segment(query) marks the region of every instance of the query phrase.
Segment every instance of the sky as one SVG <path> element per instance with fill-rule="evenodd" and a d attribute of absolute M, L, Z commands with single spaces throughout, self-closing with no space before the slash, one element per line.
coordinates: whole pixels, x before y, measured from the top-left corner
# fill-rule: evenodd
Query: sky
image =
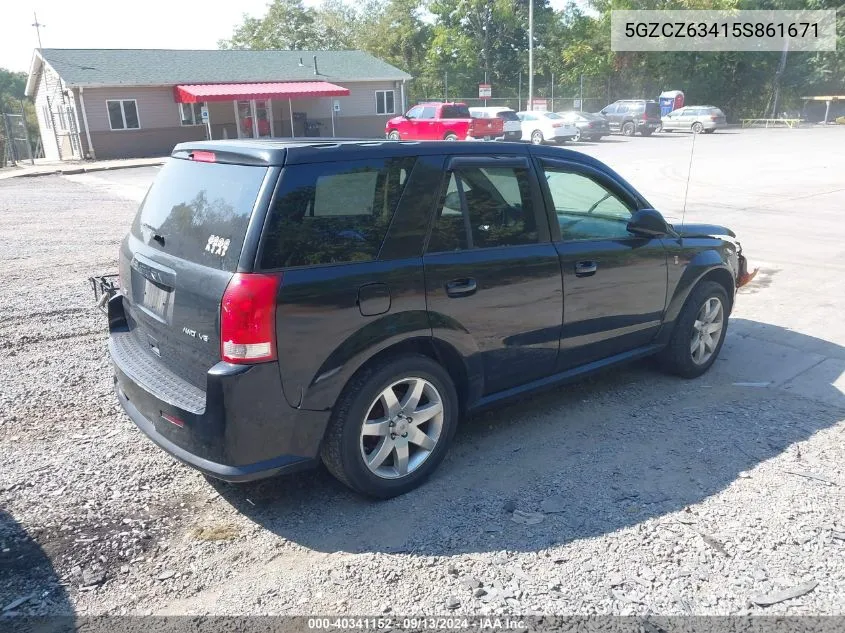
<path fill-rule="evenodd" d="M 137 48 L 216 49 L 218 40 L 231 36 L 234 27 L 241 22 L 244 13 L 260 18 L 265 12 L 268 0 L 236 0 L 232 2 L 183 3 L 170 0 L 143 0 L 120 5 L 111 0 L 4 0 L 0 28 L 0 67 L 15 71 L 29 71 L 34 48 L 38 47 L 33 12 L 37 13 L 38 21 L 45 25 L 40 29 L 43 48 Z M 307 6 L 317 6 L 321 0 L 304 0 Z M 552 6 L 562 7 L 565 0 L 552 0 Z"/>

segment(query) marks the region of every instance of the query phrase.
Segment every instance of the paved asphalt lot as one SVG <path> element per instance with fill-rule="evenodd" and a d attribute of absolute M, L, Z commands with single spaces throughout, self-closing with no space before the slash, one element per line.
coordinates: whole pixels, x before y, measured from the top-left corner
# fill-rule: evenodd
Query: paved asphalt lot
<path fill-rule="evenodd" d="M 114 270 L 116 248 L 157 168 L 8 180 L 0 184 L 0 457 L 0 608 L 10 613 L 233 613 L 434 614 L 443 613 L 666 614 L 845 614 L 845 324 L 845 222 L 845 180 L 839 163 L 845 128 L 729 131 L 696 137 L 686 219 L 727 225 L 737 232 L 759 277 L 739 295 L 721 358 L 708 375 L 692 382 L 662 376 L 647 361 L 466 421 L 447 460 L 426 487 L 399 499 L 377 504 L 358 498 L 320 471 L 246 486 L 215 485 L 174 462 L 140 435 L 115 407 L 105 351 L 105 322 L 91 305 L 86 276 Z M 608 162 L 675 222 L 681 217 L 693 136 L 662 133 L 650 138 L 613 138 L 572 147 Z M 512 507 L 543 519 L 534 525 L 518 523 Z M 794 589 L 795 597 L 777 602 L 783 589 Z"/>

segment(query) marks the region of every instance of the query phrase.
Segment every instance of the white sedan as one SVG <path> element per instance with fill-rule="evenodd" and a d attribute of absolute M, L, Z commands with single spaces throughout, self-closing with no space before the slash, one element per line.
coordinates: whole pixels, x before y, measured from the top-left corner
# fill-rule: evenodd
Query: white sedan
<path fill-rule="evenodd" d="M 521 122 L 522 141 L 529 141 L 533 144 L 538 145 L 545 142 L 556 143 L 562 143 L 568 140 L 572 140 L 578 135 L 578 130 L 575 125 L 566 121 L 560 116 L 553 112 L 529 111 L 524 111 L 516 113 Z"/>

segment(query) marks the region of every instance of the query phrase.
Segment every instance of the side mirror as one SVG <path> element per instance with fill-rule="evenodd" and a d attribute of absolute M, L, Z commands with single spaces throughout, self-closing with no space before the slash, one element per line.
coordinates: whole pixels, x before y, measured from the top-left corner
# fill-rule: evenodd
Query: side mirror
<path fill-rule="evenodd" d="M 643 209 L 635 212 L 627 225 L 628 231 L 637 235 L 648 237 L 656 237 L 673 234 L 669 225 L 660 213 L 653 209 Z"/>

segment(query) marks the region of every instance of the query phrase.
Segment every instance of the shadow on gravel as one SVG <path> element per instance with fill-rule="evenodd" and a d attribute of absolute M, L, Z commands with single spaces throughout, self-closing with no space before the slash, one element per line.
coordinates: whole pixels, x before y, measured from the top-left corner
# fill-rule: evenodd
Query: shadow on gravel
<path fill-rule="evenodd" d="M 0 509 L 0 586 L 0 632 L 11 631 L 22 633 L 27 629 L 18 627 L 21 618 L 33 616 L 74 616 L 74 607 L 47 554 L 31 535 L 8 513 Z"/>
<path fill-rule="evenodd" d="M 244 515 L 281 537 L 318 551 L 380 552 L 440 555 L 494 551 L 534 551 L 611 532 L 694 505 L 723 490 L 743 473 L 845 418 L 845 397 L 833 384 L 845 370 L 845 347 L 771 325 L 731 318 L 728 338 L 720 359 L 707 375 L 692 381 L 668 377 L 642 362 L 464 421 L 446 460 L 426 485 L 403 497 L 378 503 L 360 497 L 340 485 L 323 470 L 245 485 L 214 484 L 223 498 Z M 549 511 L 538 525 L 517 524 L 507 507 L 529 512 Z M 777 377 L 797 364 L 801 367 L 782 380 Z M 768 387 L 751 379 L 773 381 Z"/>

